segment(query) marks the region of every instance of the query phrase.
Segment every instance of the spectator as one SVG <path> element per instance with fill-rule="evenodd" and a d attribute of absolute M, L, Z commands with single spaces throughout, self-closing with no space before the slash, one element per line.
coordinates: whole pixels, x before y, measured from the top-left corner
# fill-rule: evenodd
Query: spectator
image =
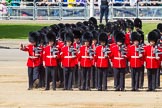
<path fill-rule="evenodd" d="M 7 4 L 6 0 L 2 0 L 0 4 L 0 12 L 1 20 L 3 16 L 6 16 L 8 12 L 7 9 L 6 2 Z"/>

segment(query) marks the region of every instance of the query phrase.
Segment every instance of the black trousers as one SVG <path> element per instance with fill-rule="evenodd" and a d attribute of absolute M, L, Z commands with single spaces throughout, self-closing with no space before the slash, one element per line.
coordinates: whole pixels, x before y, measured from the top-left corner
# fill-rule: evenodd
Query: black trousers
<path fill-rule="evenodd" d="M 28 81 L 29 87 L 29 88 L 33 88 L 33 83 L 37 78 L 38 80 L 39 72 L 39 66 L 35 67 L 28 67 L 28 79 L 29 83 Z"/>
<path fill-rule="evenodd" d="M 141 71 L 141 68 L 131 68 L 131 73 L 132 85 L 132 89 L 137 90 L 138 90 L 139 86 L 139 75 Z"/>
<path fill-rule="evenodd" d="M 73 73 L 74 69 L 73 67 L 66 67 L 63 69 L 64 73 L 64 88 L 65 90 L 69 90 L 72 89 Z"/>
<path fill-rule="evenodd" d="M 63 69 L 61 66 L 61 64 L 59 64 L 58 67 L 58 73 L 57 73 L 59 81 L 60 81 L 60 87 L 63 87 L 64 80 Z"/>
<path fill-rule="evenodd" d="M 156 78 L 156 88 L 159 88 L 160 86 L 160 68 L 157 69 Z"/>
<path fill-rule="evenodd" d="M 74 68 L 73 75 L 73 85 L 75 88 L 78 87 L 78 67 L 77 64 Z"/>
<path fill-rule="evenodd" d="M 125 68 L 114 68 L 114 81 L 116 81 L 116 89 L 121 90 L 123 90 L 125 87 Z"/>
<path fill-rule="evenodd" d="M 141 68 L 139 75 L 139 88 L 143 88 L 144 82 L 144 71 L 145 69 L 144 64 Z"/>
<path fill-rule="evenodd" d="M 82 67 L 81 72 L 81 81 L 82 79 L 81 84 L 81 89 L 86 90 L 90 89 L 90 76 L 91 68 L 87 67 Z"/>
<path fill-rule="evenodd" d="M 40 66 L 39 77 L 39 87 L 42 88 L 40 87 L 45 87 L 45 69 L 43 65 Z"/>
<path fill-rule="evenodd" d="M 105 15 L 105 19 L 106 23 L 108 22 L 108 18 L 109 10 L 109 6 L 105 5 L 101 5 L 100 8 L 100 23 L 102 23 L 103 16 Z"/>
<path fill-rule="evenodd" d="M 96 67 L 94 66 L 93 65 L 91 69 L 90 82 L 91 88 L 95 88 L 96 86 Z"/>
<path fill-rule="evenodd" d="M 156 86 L 156 78 L 157 70 L 159 69 L 147 69 L 148 83 L 148 89 L 151 90 L 155 90 Z"/>
<path fill-rule="evenodd" d="M 51 66 L 47 66 L 45 69 L 45 88 L 48 89 L 50 88 L 50 78 L 52 78 L 52 88 L 55 89 L 56 89 L 56 69 L 58 68 Z"/>
<path fill-rule="evenodd" d="M 107 77 L 108 69 L 106 68 L 98 68 L 98 90 L 107 90 Z"/>

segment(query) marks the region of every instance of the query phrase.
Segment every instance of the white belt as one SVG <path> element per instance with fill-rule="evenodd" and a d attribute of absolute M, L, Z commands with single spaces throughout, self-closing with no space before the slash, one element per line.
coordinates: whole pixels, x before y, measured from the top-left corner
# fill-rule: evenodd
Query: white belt
<path fill-rule="evenodd" d="M 147 58 L 154 59 L 157 57 L 147 56 Z"/>
<path fill-rule="evenodd" d="M 102 59 L 106 57 L 102 56 L 98 56 L 98 58 L 101 58 Z"/>
<path fill-rule="evenodd" d="M 131 58 L 141 58 L 138 56 L 131 56 Z"/>
<path fill-rule="evenodd" d="M 30 59 L 34 59 L 39 57 L 33 56 L 29 56 Z"/>
<path fill-rule="evenodd" d="M 120 59 L 118 60 L 123 59 L 125 58 L 118 57 L 114 57 L 114 59 Z"/>
<path fill-rule="evenodd" d="M 91 58 L 93 57 L 87 56 L 82 56 L 82 58 Z"/>
<path fill-rule="evenodd" d="M 54 56 L 47 56 L 47 58 L 56 58 L 55 54 Z"/>
<path fill-rule="evenodd" d="M 63 58 L 75 58 L 77 56 L 66 56 Z"/>

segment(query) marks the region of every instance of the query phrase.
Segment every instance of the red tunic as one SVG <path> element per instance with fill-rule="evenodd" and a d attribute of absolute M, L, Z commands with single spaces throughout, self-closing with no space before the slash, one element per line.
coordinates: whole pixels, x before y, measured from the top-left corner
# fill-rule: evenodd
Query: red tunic
<path fill-rule="evenodd" d="M 149 69 L 155 69 L 160 67 L 160 60 L 161 59 L 157 60 L 155 55 L 154 52 L 155 48 L 153 46 L 149 45 L 148 44 L 145 48 L 144 57 L 145 55 L 146 68 Z M 160 50 L 160 49 L 159 48 L 159 50 Z M 160 56 L 159 55 L 159 57 L 160 57 Z"/>
<path fill-rule="evenodd" d="M 139 52 L 137 50 L 138 46 L 132 45 L 130 46 L 129 46 L 128 50 L 127 57 L 130 63 L 130 67 L 135 68 L 139 68 L 143 66 L 141 65 L 143 65 L 141 61 L 143 61 L 143 57 L 139 57 Z M 141 52 L 141 54 L 142 54 L 142 53 Z"/>
<path fill-rule="evenodd" d="M 42 55 L 37 56 L 35 53 L 34 49 L 37 47 L 32 45 L 33 44 L 28 44 L 30 45 L 27 45 L 23 51 L 27 51 L 29 55 L 27 62 L 27 66 L 30 67 L 36 67 L 40 65 L 41 63 L 41 57 L 40 56 Z"/>
<path fill-rule="evenodd" d="M 80 50 L 78 55 L 78 59 L 80 63 L 80 66 L 83 67 L 91 67 L 92 65 L 93 56 L 90 56 L 88 52 L 89 48 L 89 45 L 88 47 L 84 45 L 80 47 Z"/>
<path fill-rule="evenodd" d="M 103 51 L 105 47 L 106 46 L 99 45 L 101 46 L 96 47 L 96 54 L 95 59 L 96 63 L 96 67 L 101 68 L 107 68 L 109 66 L 108 62 L 109 60 L 108 55 L 105 56 Z"/>
<path fill-rule="evenodd" d="M 45 66 L 57 66 L 58 64 L 57 58 L 58 60 L 59 58 L 59 50 L 57 50 L 55 55 L 53 55 L 52 51 L 52 47 L 48 45 L 48 46 L 45 47 L 43 53 L 43 60 L 45 64 Z M 57 46 L 56 49 L 58 49 Z"/>
<path fill-rule="evenodd" d="M 74 67 L 76 65 L 75 60 L 76 60 L 76 56 L 72 56 L 72 54 L 73 53 L 69 52 L 70 48 L 71 47 L 65 46 L 61 49 L 61 54 L 60 52 L 61 58 L 61 62 L 64 68 L 65 67 Z"/>
<path fill-rule="evenodd" d="M 126 68 L 126 58 L 122 57 L 121 52 L 119 50 L 119 46 L 118 45 L 114 45 L 110 50 L 111 50 L 110 58 L 113 59 L 112 62 L 114 68 Z"/>

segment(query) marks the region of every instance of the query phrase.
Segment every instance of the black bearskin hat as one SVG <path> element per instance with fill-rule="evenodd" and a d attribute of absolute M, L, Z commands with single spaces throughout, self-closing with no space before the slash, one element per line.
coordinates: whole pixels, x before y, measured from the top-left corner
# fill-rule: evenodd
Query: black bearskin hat
<path fill-rule="evenodd" d="M 82 37 L 82 42 L 88 41 L 88 43 L 89 41 L 91 45 L 93 34 L 90 32 L 85 32 Z"/>
<path fill-rule="evenodd" d="M 137 18 L 134 20 L 134 26 L 139 28 L 142 29 L 142 23 L 141 19 Z"/>
<path fill-rule="evenodd" d="M 106 42 L 107 45 L 108 41 L 108 37 L 106 32 L 101 32 L 99 35 L 99 41 L 102 42 Z"/>
<path fill-rule="evenodd" d="M 56 35 L 53 31 L 49 31 L 51 32 L 47 33 L 47 36 L 48 42 L 51 41 L 55 42 L 56 44 Z"/>
<path fill-rule="evenodd" d="M 34 43 L 32 42 L 37 42 L 39 34 L 38 32 L 29 32 L 29 37 L 28 38 L 29 42 Z"/>
<path fill-rule="evenodd" d="M 89 23 L 95 25 L 97 25 L 97 19 L 93 17 L 90 17 L 89 19 Z"/>
<path fill-rule="evenodd" d="M 131 28 L 133 31 L 134 27 L 134 24 L 132 20 L 128 19 L 126 19 L 126 22 L 127 28 Z"/>
<path fill-rule="evenodd" d="M 81 35 L 81 31 L 79 29 L 75 29 L 73 30 L 74 38 L 79 38 L 80 40 L 82 33 Z"/>
<path fill-rule="evenodd" d="M 139 43 L 141 38 L 139 33 L 137 32 L 133 32 L 132 31 L 131 36 L 132 41 L 139 41 Z"/>
<path fill-rule="evenodd" d="M 157 25 L 157 29 L 161 30 L 159 31 L 162 32 L 162 23 L 160 23 Z"/>
<path fill-rule="evenodd" d="M 150 44 L 150 41 L 155 41 L 153 42 L 157 43 L 158 37 L 156 32 L 155 31 L 151 31 L 150 33 L 149 31 L 148 37 L 148 41 Z"/>
<path fill-rule="evenodd" d="M 116 42 L 122 42 L 124 45 L 125 37 L 124 32 L 123 34 L 120 30 L 118 33 L 117 32 L 115 37 L 116 39 L 115 38 Z"/>
<path fill-rule="evenodd" d="M 98 32 L 94 30 L 95 31 L 92 31 L 93 36 L 92 39 L 93 40 L 98 40 Z"/>
<path fill-rule="evenodd" d="M 68 32 L 70 33 L 65 33 L 64 38 L 65 41 L 71 41 L 73 44 L 74 38 L 73 33 Z"/>
<path fill-rule="evenodd" d="M 140 41 L 141 39 L 143 44 L 144 42 L 144 32 L 141 30 L 137 30 L 137 31 L 140 35 Z"/>

